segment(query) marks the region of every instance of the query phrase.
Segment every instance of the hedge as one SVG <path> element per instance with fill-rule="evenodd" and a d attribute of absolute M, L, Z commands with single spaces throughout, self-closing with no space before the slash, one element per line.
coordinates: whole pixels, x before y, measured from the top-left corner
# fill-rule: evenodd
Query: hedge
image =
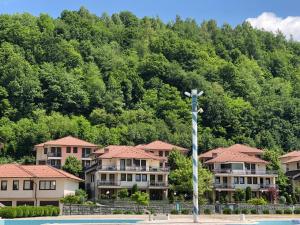
<path fill-rule="evenodd" d="M 0 217 L 5 218 L 12 218 L 29 217 L 33 217 L 52 216 L 58 216 L 60 211 L 58 207 L 50 206 L 37 206 L 39 207 L 31 206 L 19 206 L 15 207 L 6 207 L 0 208 Z"/>

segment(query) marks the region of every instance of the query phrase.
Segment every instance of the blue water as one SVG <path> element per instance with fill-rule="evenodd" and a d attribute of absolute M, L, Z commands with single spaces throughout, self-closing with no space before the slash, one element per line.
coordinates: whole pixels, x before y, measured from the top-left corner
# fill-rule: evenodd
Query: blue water
<path fill-rule="evenodd" d="M 300 222 L 298 223 L 295 222 L 295 223 L 292 221 L 260 221 L 260 222 L 256 224 L 261 225 L 299 225 L 300 223 Z"/>
<path fill-rule="evenodd" d="M 82 219 L 70 220 L 68 219 L 64 220 L 60 219 L 46 220 L 18 220 L 10 219 L 12 220 L 6 219 L 6 220 L 2 220 L 0 221 L 0 225 L 38 225 L 52 223 L 66 224 L 67 223 L 77 224 L 84 223 L 108 223 L 106 224 L 115 223 L 131 223 L 133 224 L 138 222 L 142 220 L 126 219 L 128 220 L 120 219 Z"/>

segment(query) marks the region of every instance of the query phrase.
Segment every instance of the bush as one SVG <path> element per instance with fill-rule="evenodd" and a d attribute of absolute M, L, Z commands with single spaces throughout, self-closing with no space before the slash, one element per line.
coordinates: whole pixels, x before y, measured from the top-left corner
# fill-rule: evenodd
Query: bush
<path fill-rule="evenodd" d="M 267 201 L 265 199 L 261 198 L 253 198 L 249 200 L 248 199 L 247 203 L 253 205 L 266 205 L 267 203 Z"/>
<path fill-rule="evenodd" d="M 118 196 L 120 199 L 124 199 L 128 197 L 129 195 L 128 190 L 126 189 L 122 189 L 118 192 Z"/>
<path fill-rule="evenodd" d="M 224 208 L 223 210 L 223 214 L 232 214 L 232 212 L 231 208 Z"/>
<path fill-rule="evenodd" d="M 280 204 L 286 204 L 286 197 L 284 196 L 280 196 L 279 201 Z"/>
<path fill-rule="evenodd" d="M 290 209 L 285 209 L 284 212 L 284 214 L 292 214 L 294 212 Z"/>
<path fill-rule="evenodd" d="M 294 214 L 300 214 L 300 208 L 296 208 L 294 211 Z"/>
<path fill-rule="evenodd" d="M 129 215 L 134 214 L 134 212 L 129 210 L 128 210 L 123 213 L 125 214 L 131 214 Z"/>
<path fill-rule="evenodd" d="M 137 211 L 136 214 L 139 215 L 143 215 L 145 213 L 142 211 Z"/>
<path fill-rule="evenodd" d="M 270 214 L 270 213 L 268 209 L 265 209 L 261 212 L 264 214 Z"/>
<path fill-rule="evenodd" d="M 51 216 L 58 216 L 60 211 L 58 207 L 50 206 L 41 206 L 37 207 L 31 206 L 18 206 L 16 207 L 5 207 L 0 209 L 0 217 L 5 218 L 12 218 L 31 217 Z"/>
<path fill-rule="evenodd" d="M 278 209 L 274 212 L 277 214 L 283 214 L 283 211 L 279 209 Z"/>
<path fill-rule="evenodd" d="M 251 209 L 250 212 L 252 214 L 257 214 L 257 210 L 255 209 Z"/>
<path fill-rule="evenodd" d="M 233 213 L 236 214 L 240 214 L 241 210 L 237 208 L 235 209 L 234 209 Z"/>
<path fill-rule="evenodd" d="M 174 215 L 178 215 L 179 213 L 179 211 L 175 209 L 172 209 L 170 213 Z"/>
<path fill-rule="evenodd" d="M 118 209 L 117 210 L 113 210 L 113 212 L 111 213 L 116 214 L 122 214 L 124 212 L 122 210 Z"/>
<path fill-rule="evenodd" d="M 15 207 L 3 207 L 5 208 L 1 208 L 0 213 L 0 217 L 5 218 L 16 218 L 17 216 L 17 211 Z"/>
<path fill-rule="evenodd" d="M 209 208 L 205 208 L 207 209 L 204 209 L 204 214 L 209 214 L 207 215 L 211 214 L 211 210 Z"/>
<path fill-rule="evenodd" d="M 249 214 L 249 209 L 242 209 L 241 212 L 243 214 Z"/>
<path fill-rule="evenodd" d="M 181 214 L 187 215 L 191 213 L 190 212 L 188 209 L 182 209 L 181 212 Z"/>
<path fill-rule="evenodd" d="M 24 211 L 22 207 L 16 207 L 17 214 L 16 217 L 20 218 L 24 216 L 24 212 L 22 211 Z"/>

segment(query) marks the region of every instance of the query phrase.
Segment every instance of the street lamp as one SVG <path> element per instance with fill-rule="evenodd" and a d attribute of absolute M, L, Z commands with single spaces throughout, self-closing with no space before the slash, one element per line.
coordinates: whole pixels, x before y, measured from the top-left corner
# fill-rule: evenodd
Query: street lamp
<path fill-rule="evenodd" d="M 203 94 L 203 90 L 198 93 L 197 89 L 193 89 L 192 88 L 191 93 L 187 92 L 183 93 L 187 96 L 192 98 L 192 152 L 193 172 L 193 215 L 194 223 L 198 223 L 199 221 L 198 216 L 199 212 L 198 199 L 198 143 L 197 118 L 198 112 L 202 113 L 204 111 L 200 108 L 198 111 L 197 106 L 197 98 Z"/>

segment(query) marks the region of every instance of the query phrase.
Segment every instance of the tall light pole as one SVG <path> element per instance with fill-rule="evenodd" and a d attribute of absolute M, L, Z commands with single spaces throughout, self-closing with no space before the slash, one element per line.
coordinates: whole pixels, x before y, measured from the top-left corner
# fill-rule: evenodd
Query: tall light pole
<path fill-rule="evenodd" d="M 192 89 L 191 93 L 185 91 L 185 95 L 192 98 L 192 152 L 193 172 L 193 217 L 194 223 L 198 223 L 199 221 L 198 214 L 199 216 L 198 196 L 198 143 L 197 118 L 198 112 L 202 112 L 202 111 L 201 107 L 198 111 L 197 106 L 197 98 L 203 94 L 203 90 L 198 93 L 197 89 Z"/>

